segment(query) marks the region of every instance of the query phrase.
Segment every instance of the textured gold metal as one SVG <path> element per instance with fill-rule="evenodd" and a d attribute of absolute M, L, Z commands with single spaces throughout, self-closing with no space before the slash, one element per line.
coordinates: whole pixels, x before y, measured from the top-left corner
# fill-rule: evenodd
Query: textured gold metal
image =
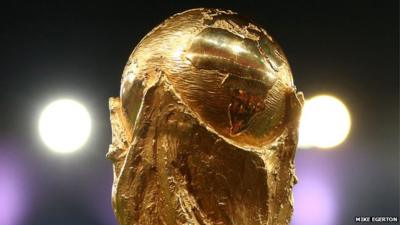
<path fill-rule="evenodd" d="M 237 224 L 241 225 L 274 224 L 289 224 L 293 209 L 292 188 L 296 180 L 294 173 L 294 157 L 297 144 L 298 123 L 303 101 L 302 93 L 296 93 L 289 65 L 281 49 L 265 30 L 242 18 L 233 12 L 214 9 L 193 9 L 172 16 L 145 36 L 130 56 L 122 77 L 120 98 L 110 98 L 110 104 L 113 138 L 108 155 L 114 165 L 113 204 L 114 211 L 120 225 L 149 224 Z"/>

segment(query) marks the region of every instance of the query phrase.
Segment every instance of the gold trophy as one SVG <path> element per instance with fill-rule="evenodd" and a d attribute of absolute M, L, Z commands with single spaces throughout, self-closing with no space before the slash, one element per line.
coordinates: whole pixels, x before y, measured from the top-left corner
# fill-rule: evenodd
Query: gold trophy
<path fill-rule="evenodd" d="M 298 126 L 303 100 L 302 93 L 296 92 L 289 64 L 281 48 L 264 29 L 247 20 L 243 19 L 235 12 L 215 9 L 192 9 L 172 16 L 147 34 L 135 48 L 127 63 L 122 76 L 120 98 L 110 98 L 112 141 L 107 157 L 113 161 L 114 171 L 114 181 L 112 190 L 113 208 L 119 225 L 173 225 L 177 224 L 204 225 L 270 225 L 289 224 L 293 210 L 292 186 L 297 182 L 294 170 L 294 159 L 298 138 Z"/>

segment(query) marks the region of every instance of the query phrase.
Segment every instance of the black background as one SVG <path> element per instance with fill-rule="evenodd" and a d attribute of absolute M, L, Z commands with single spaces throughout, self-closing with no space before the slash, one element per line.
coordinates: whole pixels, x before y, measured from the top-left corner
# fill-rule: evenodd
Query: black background
<path fill-rule="evenodd" d="M 101 224 L 110 224 L 113 218 L 109 200 L 112 175 L 111 163 L 104 157 L 111 139 L 108 109 L 108 97 L 118 96 L 121 74 L 127 59 L 134 47 L 146 33 L 172 14 L 191 8 L 208 7 L 230 9 L 252 19 L 265 28 L 281 45 L 291 64 L 296 85 L 307 97 L 322 93 L 332 94 L 342 99 L 350 109 L 353 123 L 351 134 L 347 142 L 334 153 L 308 152 L 298 154 L 329 154 L 320 157 L 332 157 L 340 172 L 342 188 L 339 224 L 351 224 L 355 216 L 398 215 L 399 209 L 399 107 L 399 73 L 398 69 L 399 13 L 398 1 L 236 1 L 229 2 L 215 1 L 146 1 L 119 3 L 111 1 L 104 3 L 74 3 L 70 1 L 47 1 L 1 3 L 0 10 L 0 93 L 1 118 L 0 123 L 0 141 L 16 146 L 12 152 L 17 160 L 22 160 L 29 171 L 31 198 L 30 206 L 23 223 L 28 225 Z M 49 152 L 39 139 L 37 129 L 37 120 L 41 110 L 49 101 L 68 96 L 81 101 L 87 106 L 93 117 L 93 132 L 87 146 L 75 155 L 60 156 Z M 299 164 L 308 164 L 302 160 Z"/>

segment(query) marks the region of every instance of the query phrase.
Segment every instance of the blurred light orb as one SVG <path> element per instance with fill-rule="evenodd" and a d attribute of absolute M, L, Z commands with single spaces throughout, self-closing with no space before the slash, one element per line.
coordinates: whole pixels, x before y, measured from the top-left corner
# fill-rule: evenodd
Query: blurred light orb
<path fill-rule="evenodd" d="M 299 148 L 309 148 L 314 147 L 326 149 L 334 147 L 342 143 L 348 135 L 351 127 L 351 121 L 350 114 L 346 106 L 338 99 L 332 96 L 326 95 L 319 95 L 305 101 L 305 103 L 300 121 L 299 134 Z"/>
<path fill-rule="evenodd" d="M 292 220 L 292 225 L 311 225 L 315 224 L 320 225 L 333 225 L 337 224 L 338 204 L 338 196 L 334 188 L 324 177 L 316 176 L 313 174 L 307 174 L 306 176 L 302 176 L 301 181 L 295 186 L 294 191 L 294 212 Z"/>
<path fill-rule="evenodd" d="M 91 119 L 87 110 L 83 105 L 76 101 L 68 99 L 60 99 L 62 100 L 57 100 L 49 104 L 42 112 L 39 119 L 39 133 L 44 143 L 53 151 L 63 153 L 69 153 L 77 150 L 85 144 L 91 132 Z"/>
<path fill-rule="evenodd" d="M 15 157 L 9 153 L 9 149 L 0 146 L 0 216 L 0 225 L 21 225 L 23 221 L 27 214 L 27 210 L 29 210 L 29 197 L 32 186 L 27 181 L 29 178 L 26 177 L 24 165 L 19 161 L 17 161 L 21 159 Z"/>

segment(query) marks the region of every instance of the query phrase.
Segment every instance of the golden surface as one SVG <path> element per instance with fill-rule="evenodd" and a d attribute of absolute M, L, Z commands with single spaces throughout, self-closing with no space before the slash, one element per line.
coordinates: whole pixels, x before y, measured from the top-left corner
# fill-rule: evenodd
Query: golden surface
<path fill-rule="evenodd" d="M 144 81 L 146 75 L 159 72 L 165 75 L 179 97 L 205 126 L 231 143 L 243 147 L 248 147 L 261 150 L 282 132 L 285 123 L 286 105 L 286 100 L 290 94 L 294 92 L 291 72 L 284 54 L 265 30 L 249 22 L 243 20 L 236 14 L 232 12 L 197 10 L 191 10 L 171 17 L 152 31 L 141 41 L 132 54 L 127 65 L 123 76 L 121 90 L 121 98 L 131 119 L 135 120 L 137 106 L 131 96 L 136 94 L 141 84 L 134 83 Z"/>
<path fill-rule="evenodd" d="M 235 12 L 212 9 L 193 9 L 173 16 L 147 34 L 136 47 L 129 59 L 122 76 L 120 100 L 116 97 L 110 100 L 113 140 L 108 156 L 114 163 L 113 207 L 120 225 L 145 224 L 289 224 L 292 211 L 291 189 L 295 181 L 293 160 L 296 147 L 298 122 L 303 99 L 302 94 L 296 93 L 289 65 L 281 49 L 265 30 L 241 18 Z"/>

